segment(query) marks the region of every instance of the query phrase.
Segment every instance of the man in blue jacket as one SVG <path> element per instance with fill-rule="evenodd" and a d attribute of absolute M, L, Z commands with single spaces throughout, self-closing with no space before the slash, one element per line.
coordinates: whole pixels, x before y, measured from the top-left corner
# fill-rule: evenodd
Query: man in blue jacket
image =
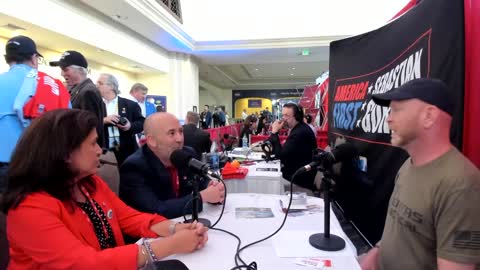
<path fill-rule="evenodd" d="M 8 167 L 12 153 L 22 132 L 30 121 L 23 119 L 23 109 L 15 110 L 14 107 L 23 108 L 23 104 L 35 93 L 36 86 L 35 81 L 31 84 L 28 91 L 22 91 L 22 96 L 18 96 L 20 90 L 23 86 L 25 81 L 36 76 L 36 70 L 38 67 L 38 59 L 43 56 L 37 50 L 35 42 L 31 39 L 25 36 L 16 36 L 7 41 L 5 59 L 10 68 L 8 72 L 0 74 L 0 131 L 0 140 L 1 144 L 0 151 L 0 194 L 4 192 L 7 186 L 6 177 Z M 21 105 L 15 107 L 15 102 Z"/>
<path fill-rule="evenodd" d="M 174 218 L 191 213 L 192 188 L 188 183 L 189 176 L 186 171 L 177 169 L 170 161 L 171 154 L 176 150 L 183 148 L 187 151 L 194 151 L 190 148 L 184 148 L 184 142 L 183 129 L 176 117 L 169 113 L 162 112 L 153 114 L 146 119 L 144 126 L 144 130 L 146 138 L 146 143 L 132 155 L 128 157 L 120 168 L 120 198 L 130 206 L 140 211 L 160 214 L 168 218 Z M 225 193 L 223 185 L 215 181 L 201 185 L 200 198 L 202 202 L 218 203 L 223 201 Z"/>

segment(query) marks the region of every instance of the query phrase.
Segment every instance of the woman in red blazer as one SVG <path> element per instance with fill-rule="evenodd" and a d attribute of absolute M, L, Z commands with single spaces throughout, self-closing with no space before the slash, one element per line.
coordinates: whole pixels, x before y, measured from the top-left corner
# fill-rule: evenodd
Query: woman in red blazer
<path fill-rule="evenodd" d="M 26 130 L 18 143 L 9 167 L 9 185 L 3 201 L 3 210 L 7 214 L 7 234 L 10 245 L 10 261 L 8 269 L 77 269 L 82 270 L 105 269 L 137 269 L 161 258 L 177 253 L 187 253 L 203 247 L 207 240 L 207 229 L 200 224 L 176 224 L 159 215 L 140 213 L 124 204 L 95 173 L 98 166 L 101 149 L 97 144 L 96 117 L 88 111 L 74 110 L 49 111 L 34 121 Z M 166 237 L 143 245 L 125 245 L 121 233 L 137 237 Z"/>

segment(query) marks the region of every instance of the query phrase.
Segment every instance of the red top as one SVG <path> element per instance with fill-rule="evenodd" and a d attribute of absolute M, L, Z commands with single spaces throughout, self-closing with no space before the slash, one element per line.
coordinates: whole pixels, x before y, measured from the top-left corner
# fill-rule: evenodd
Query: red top
<path fill-rule="evenodd" d="M 169 172 L 171 176 L 171 179 L 173 190 L 177 198 L 178 198 L 179 192 L 179 178 L 177 169 L 174 167 L 167 167 L 167 169 Z"/>
<path fill-rule="evenodd" d="M 108 220 L 112 228 L 118 247 L 101 250 L 92 225 L 87 218 L 77 206 L 74 212 L 69 211 L 64 203 L 44 192 L 40 192 L 29 195 L 16 209 L 9 210 L 7 218 L 7 234 L 10 245 L 10 257 L 9 270 L 26 269 L 69 269 L 80 270 L 109 269 L 128 270 L 137 269 L 138 246 L 134 244 L 128 245 L 124 244 L 122 233 L 138 237 L 157 237 L 155 233 L 150 230 L 151 225 L 166 220 L 163 216 L 142 213 L 130 208 L 121 201 L 98 176 L 94 176 L 97 191 L 92 195 L 93 199 L 99 203 L 105 213 L 113 213 Z"/>

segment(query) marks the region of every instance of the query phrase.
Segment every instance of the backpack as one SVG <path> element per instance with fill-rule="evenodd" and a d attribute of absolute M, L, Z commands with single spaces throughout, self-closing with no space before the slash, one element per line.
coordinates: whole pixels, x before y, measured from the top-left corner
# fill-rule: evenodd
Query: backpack
<path fill-rule="evenodd" d="M 23 117 L 26 119 L 32 119 L 38 117 L 44 113 L 53 110 L 63 108 L 69 108 L 70 98 L 70 94 L 61 81 L 50 76 L 45 73 L 38 71 L 37 78 L 36 76 L 37 84 L 35 94 L 24 104 L 23 109 Z"/>

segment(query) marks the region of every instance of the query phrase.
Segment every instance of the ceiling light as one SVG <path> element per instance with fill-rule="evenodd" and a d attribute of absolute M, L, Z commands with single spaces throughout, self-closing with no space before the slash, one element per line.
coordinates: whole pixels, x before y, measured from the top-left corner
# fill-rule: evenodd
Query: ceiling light
<path fill-rule="evenodd" d="M 255 67 L 255 71 L 258 71 L 260 69 L 256 68 Z"/>
<path fill-rule="evenodd" d="M 293 67 L 290 69 L 294 70 L 297 68 Z"/>
<path fill-rule="evenodd" d="M 111 16 L 113 18 L 117 20 L 127 20 L 128 18 L 127 16 L 123 16 L 119 14 L 115 14 Z"/>
<path fill-rule="evenodd" d="M 293 74 L 295 73 L 290 73 L 291 76 L 295 75 Z"/>

